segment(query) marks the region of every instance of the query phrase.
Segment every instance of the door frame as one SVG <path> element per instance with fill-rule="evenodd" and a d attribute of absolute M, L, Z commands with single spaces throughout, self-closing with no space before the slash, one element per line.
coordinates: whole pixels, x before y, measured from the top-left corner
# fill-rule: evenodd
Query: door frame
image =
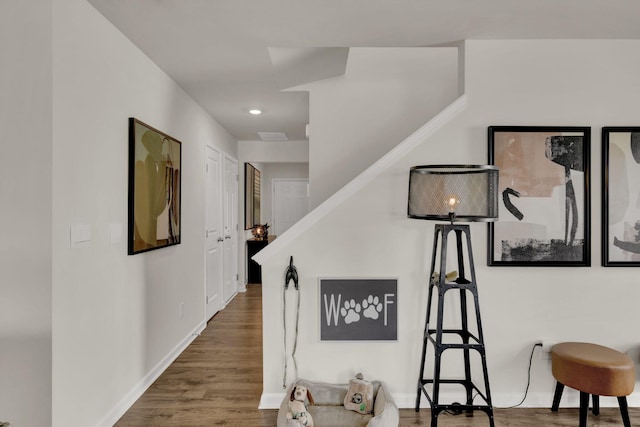
<path fill-rule="evenodd" d="M 238 292 L 247 290 L 240 287 L 239 273 L 240 267 L 239 263 L 240 261 L 239 251 L 240 245 L 240 190 L 239 167 L 239 163 L 237 159 L 226 152 L 222 152 L 222 164 L 221 170 L 223 178 L 222 180 L 223 194 L 225 194 L 226 188 L 226 164 L 228 159 L 235 167 L 235 204 L 231 216 L 235 222 L 235 230 L 231 229 L 229 232 L 233 239 L 235 239 L 235 251 L 232 252 L 234 259 L 234 272 L 232 280 L 235 281 L 235 290 L 232 295 L 227 297 L 224 292 L 225 286 L 223 273 L 223 298 L 225 305 L 235 297 Z M 223 232 L 227 233 L 224 229 L 224 211 L 223 214 Z M 223 270 L 224 272 L 224 259 L 223 257 Z M 226 209 L 225 205 L 222 210 Z M 226 235 L 225 237 L 225 245 L 226 243 Z"/>
<path fill-rule="evenodd" d="M 213 150 L 218 156 L 218 179 L 220 187 L 219 195 L 222 195 L 222 190 L 223 183 L 221 174 L 224 152 L 214 145 L 209 144 L 205 144 L 204 165 L 205 172 L 204 176 L 205 180 L 205 191 L 204 216 L 205 220 L 203 229 L 204 237 L 203 241 L 204 267 L 204 278 L 203 289 L 204 312 L 205 322 L 208 322 L 215 314 L 210 317 L 208 311 L 208 295 L 207 282 L 209 273 L 207 266 L 207 254 L 208 250 L 207 243 L 208 236 L 207 235 L 207 210 L 208 198 L 210 197 L 207 178 L 208 154 L 209 149 Z M 223 296 L 223 289 L 222 277 L 220 277 L 221 281 L 220 285 L 220 308 L 216 313 L 222 310 L 227 306 Z M 219 204 L 219 218 L 222 218 L 222 211 L 223 207 Z M 224 248 L 220 248 L 222 256 L 224 256 Z M 219 228 L 223 228 L 223 224 L 218 224 Z"/>

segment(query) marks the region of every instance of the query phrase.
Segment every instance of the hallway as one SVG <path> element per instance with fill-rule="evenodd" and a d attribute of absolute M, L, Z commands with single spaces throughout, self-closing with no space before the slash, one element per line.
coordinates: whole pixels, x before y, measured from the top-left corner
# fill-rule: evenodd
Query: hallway
<path fill-rule="evenodd" d="M 277 410 L 261 411 L 257 410 L 262 390 L 262 286 L 248 284 L 246 293 L 239 293 L 226 308 L 213 317 L 204 331 L 176 360 L 116 423 L 116 427 L 181 426 L 235 426 L 248 425 L 260 427 L 275 426 Z"/>

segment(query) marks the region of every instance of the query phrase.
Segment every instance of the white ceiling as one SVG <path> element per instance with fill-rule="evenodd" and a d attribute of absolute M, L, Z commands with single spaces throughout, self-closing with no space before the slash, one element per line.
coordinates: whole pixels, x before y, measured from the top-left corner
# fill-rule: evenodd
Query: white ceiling
<path fill-rule="evenodd" d="M 290 140 L 305 139 L 305 125 L 308 121 L 309 102 L 307 93 L 281 90 L 301 83 L 340 74 L 344 69 L 348 47 L 379 47 L 451 45 L 465 39 L 640 39 L 640 1 L 633 0 L 252 0 L 87 0 L 92 4 L 170 76 L 238 140 L 259 140 L 257 132 L 285 132 Z M 248 114 L 249 108 L 261 108 L 264 112 L 260 117 Z M 637 56 L 640 52 L 628 52 Z"/>

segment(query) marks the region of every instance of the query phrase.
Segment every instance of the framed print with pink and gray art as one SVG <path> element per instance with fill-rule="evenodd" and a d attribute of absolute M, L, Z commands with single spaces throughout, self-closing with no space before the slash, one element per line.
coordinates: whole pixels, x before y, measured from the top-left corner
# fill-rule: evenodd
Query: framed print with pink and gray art
<path fill-rule="evenodd" d="M 590 143 L 590 127 L 530 126 L 493 126 L 488 128 L 489 152 L 489 162 L 500 169 L 499 182 L 500 205 L 498 222 L 489 223 L 488 256 L 488 266 L 590 266 L 590 195 L 589 191 Z"/>

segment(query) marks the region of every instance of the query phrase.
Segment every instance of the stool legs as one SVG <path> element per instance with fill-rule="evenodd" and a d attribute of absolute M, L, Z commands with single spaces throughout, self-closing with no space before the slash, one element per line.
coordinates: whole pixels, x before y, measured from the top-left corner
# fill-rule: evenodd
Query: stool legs
<path fill-rule="evenodd" d="M 553 401 L 552 409 L 550 409 L 554 412 L 558 412 L 559 405 L 564 388 L 564 387 L 563 383 L 557 382 Z"/>
<path fill-rule="evenodd" d="M 580 391 L 580 398 L 579 421 L 579 427 L 587 427 L 587 420 L 589 401 L 589 393 L 584 392 Z"/>
<path fill-rule="evenodd" d="M 621 414 L 623 421 L 625 427 L 631 427 L 628 411 L 628 407 L 626 397 L 624 396 L 620 396 L 617 398 L 618 400 Z"/>
<path fill-rule="evenodd" d="M 589 401 L 589 393 L 580 391 L 580 398 L 579 421 L 579 427 L 587 427 L 587 420 Z M 626 396 L 617 397 L 622 418 L 625 427 L 631 427 Z M 561 398 L 565 385 L 557 381 L 551 411 L 556 412 L 558 411 Z M 599 415 L 599 395 L 592 395 L 593 406 L 592 411 L 593 415 Z"/>

